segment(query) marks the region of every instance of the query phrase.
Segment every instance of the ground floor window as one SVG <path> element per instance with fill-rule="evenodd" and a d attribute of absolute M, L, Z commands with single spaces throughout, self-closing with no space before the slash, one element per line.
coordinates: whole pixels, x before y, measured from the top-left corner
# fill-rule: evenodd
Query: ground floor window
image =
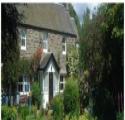
<path fill-rule="evenodd" d="M 63 91 L 64 89 L 64 76 L 61 75 L 60 78 L 60 91 Z"/>
<path fill-rule="evenodd" d="M 21 92 L 23 91 L 23 86 L 24 85 L 20 84 L 18 86 L 18 91 Z"/>
<path fill-rule="evenodd" d="M 20 77 L 19 80 L 18 84 L 17 89 L 19 92 L 29 92 L 30 90 L 30 83 L 28 77 L 29 76 L 24 75 Z"/>
<path fill-rule="evenodd" d="M 25 85 L 25 91 L 28 92 L 29 92 L 29 85 Z"/>

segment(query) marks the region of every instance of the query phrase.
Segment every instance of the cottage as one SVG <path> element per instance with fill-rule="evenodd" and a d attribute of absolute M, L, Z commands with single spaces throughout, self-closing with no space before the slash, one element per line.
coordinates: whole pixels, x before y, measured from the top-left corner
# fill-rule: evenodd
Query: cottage
<path fill-rule="evenodd" d="M 78 39 L 76 27 L 74 21 L 70 16 L 68 11 L 68 7 L 66 7 L 62 4 L 29 4 L 25 5 L 19 4 L 18 6 L 17 4 L 18 11 L 23 14 L 23 19 L 19 26 L 20 36 L 20 58 L 26 58 L 31 59 L 34 53 L 38 48 L 42 48 L 43 52 L 38 70 L 41 87 L 41 92 L 43 100 L 42 99 L 43 104 L 43 106 L 45 109 L 47 105 L 51 100 L 52 98 L 60 92 L 63 92 L 65 81 L 65 76 L 67 75 L 66 62 L 66 57 L 68 53 L 68 47 L 75 45 Z M 19 91 L 20 96 L 23 95 L 29 95 L 31 87 L 29 79 L 27 75 L 23 75 L 17 86 L 17 91 Z"/>

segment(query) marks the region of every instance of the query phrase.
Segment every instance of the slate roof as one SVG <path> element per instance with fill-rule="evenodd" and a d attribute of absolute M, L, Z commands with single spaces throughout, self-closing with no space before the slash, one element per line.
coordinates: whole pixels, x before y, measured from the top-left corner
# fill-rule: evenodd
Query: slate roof
<path fill-rule="evenodd" d="M 59 73 L 59 69 L 60 69 L 57 63 L 53 54 L 54 53 L 49 53 L 45 54 L 45 55 L 40 64 L 39 70 L 45 70 L 46 69 L 48 65 L 51 60 L 53 61 L 56 68 Z"/>
<path fill-rule="evenodd" d="M 24 17 L 22 22 L 20 23 L 24 25 L 29 25 L 40 28 L 50 30 L 54 30 L 52 31 L 64 33 L 75 36 L 75 38 L 77 34 L 75 29 L 74 28 L 72 24 L 72 22 L 70 18 L 70 16 L 66 9 L 63 5 L 57 4 L 47 3 L 37 4 L 39 3 L 35 4 L 29 4 L 29 3 L 25 5 L 23 4 L 21 4 L 17 5 L 17 10 L 18 8 L 19 13 L 23 13 L 23 15 Z"/>

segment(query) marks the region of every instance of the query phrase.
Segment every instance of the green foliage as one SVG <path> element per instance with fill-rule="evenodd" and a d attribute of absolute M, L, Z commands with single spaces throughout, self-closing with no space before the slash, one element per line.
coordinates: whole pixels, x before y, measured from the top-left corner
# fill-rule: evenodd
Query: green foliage
<path fill-rule="evenodd" d="M 82 116 L 80 116 L 79 120 L 97 120 L 97 118 L 92 116 L 88 111 L 85 111 Z"/>
<path fill-rule="evenodd" d="M 122 4 L 103 4 L 98 8 L 96 12 L 93 16 L 91 20 L 90 17 L 89 19 L 90 13 L 87 9 L 83 17 L 82 29 L 81 30 L 82 35 L 80 39 L 80 61 L 81 75 L 83 75 L 80 79 L 80 102 L 82 105 L 82 110 L 85 106 L 84 101 L 89 101 L 85 104 L 87 105 L 88 104 L 90 108 L 90 101 L 93 102 L 92 103 L 91 108 L 96 114 L 99 118 L 99 120 L 103 120 L 108 119 L 110 120 L 115 119 L 116 114 L 115 111 L 118 108 L 114 108 L 114 101 L 113 96 L 116 96 L 119 91 L 123 91 L 123 34 L 124 28 L 123 30 L 123 25 L 124 15 L 123 17 L 124 9 L 124 5 Z M 87 79 L 84 75 L 84 74 L 83 70 L 87 70 L 89 72 L 89 76 Z M 108 116 L 110 117 L 105 117 Z"/>
<path fill-rule="evenodd" d="M 38 82 L 34 82 L 32 85 L 32 101 L 35 106 L 36 104 L 38 108 L 39 108 L 41 101 L 42 97 L 41 99 L 41 91 L 40 86 Z"/>
<path fill-rule="evenodd" d="M 93 92 L 93 98 L 92 96 L 93 100 L 93 114 L 98 117 L 99 120 L 115 120 L 116 118 L 115 108 L 113 98 L 109 91 L 106 89 L 101 86 L 103 85 L 98 86 L 100 87 L 94 89 Z"/>
<path fill-rule="evenodd" d="M 19 106 L 18 111 L 19 116 L 22 120 L 26 120 L 26 118 L 30 112 L 29 111 L 29 107 L 27 106 Z"/>
<path fill-rule="evenodd" d="M 64 93 L 64 113 L 66 114 L 70 114 L 71 116 L 74 115 L 79 115 L 79 93 L 78 82 L 75 78 L 71 77 L 72 78 L 67 78 L 69 79 L 65 81 L 67 81 L 65 86 Z"/>
<path fill-rule="evenodd" d="M 36 106 L 32 106 L 31 111 L 30 108 L 27 106 L 21 106 L 23 107 L 19 106 L 18 111 L 18 118 L 21 120 L 44 120 L 44 116 L 42 112 L 40 110 L 38 113 L 37 108 Z"/>
<path fill-rule="evenodd" d="M 16 8 L 15 4 L 4 4 L 6 3 L 2 4 L 1 9 L 2 7 L 2 63 L 6 63 L 8 61 L 12 62 L 12 63 L 17 61 L 19 58 L 19 52 L 18 37 L 18 25 L 21 20 L 22 15 L 18 13 L 17 9 Z"/>
<path fill-rule="evenodd" d="M 79 38 L 81 34 L 81 29 L 80 22 L 78 16 L 75 11 L 72 5 L 73 4 L 69 4 L 69 12 L 70 16 L 74 18 L 75 22 L 78 32 Z"/>
<path fill-rule="evenodd" d="M 67 60 L 68 71 L 70 76 L 73 75 L 74 75 L 78 74 L 79 70 L 78 72 L 79 68 L 79 56 L 77 48 L 74 46 L 73 46 L 68 49 Z"/>
<path fill-rule="evenodd" d="M 117 115 L 117 120 L 123 120 L 124 118 L 124 113 L 122 112 L 118 112 Z"/>
<path fill-rule="evenodd" d="M 78 117 L 74 116 L 71 116 L 71 117 L 67 115 L 67 117 L 66 115 L 64 120 L 97 120 L 97 118 L 92 116 L 88 111 L 85 111 L 83 114 Z"/>
<path fill-rule="evenodd" d="M 55 96 L 53 99 L 52 104 L 53 112 L 53 116 L 54 120 L 63 120 L 64 108 L 63 103 L 63 99 L 61 95 L 57 95 L 59 96 Z"/>
<path fill-rule="evenodd" d="M 2 82 L 2 88 L 7 90 L 7 91 L 9 94 L 9 99 L 11 94 L 14 93 L 15 89 L 15 84 L 16 84 L 19 73 L 18 70 L 19 50 L 18 37 L 18 25 L 21 19 L 21 16 L 23 16 L 19 14 L 16 8 L 15 4 L 7 4 L 5 3 L 1 5 L 2 10 L 2 25 L 2 39 L 1 37 L 2 43 L 1 45 L 2 49 L 2 64 L 3 62 L 2 73 L 3 77 Z M 10 98 L 9 100 L 9 105 L 10 103 Z M 13 89 L 13 92 L 12 91 Z"/>
<path fill-rule="evenodd" d="M 80 97 L 80 103 L 81 113 L 83 113 L 85 107 L 86 108 L 88 106 L 89 102 L 90 93 L 89 88 L 89 84 L 90 74 L 88 70 L 84 70 L 84 72 L 79 81 L 79 85 L 80 89 L 79 87 Z"/>
<path fill-rule="evenodd" d="M 31 69 L 31 60 L 22 58 L 19 60 L 19 66 L 18 64 L 19 68 L 20 75 L 25 74 L 32 74 Z"/>
<path fill-rule="evenodd" d="M 9 120 L 14 119 L 12 120 L 17 120 L 17 111 L 15 107 L 2 106 L 1 108 L 1 112 L 2 120 Z"/>

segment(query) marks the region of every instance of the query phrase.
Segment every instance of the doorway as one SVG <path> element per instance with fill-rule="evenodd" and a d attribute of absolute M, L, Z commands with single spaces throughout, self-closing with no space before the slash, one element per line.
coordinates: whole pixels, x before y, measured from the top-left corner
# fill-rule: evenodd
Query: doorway
<path fill-rule="evenodd" d="M 49 72 L 49 101 L 50 103 L 53 98 L 53 73 L 51 72 Z"/>

